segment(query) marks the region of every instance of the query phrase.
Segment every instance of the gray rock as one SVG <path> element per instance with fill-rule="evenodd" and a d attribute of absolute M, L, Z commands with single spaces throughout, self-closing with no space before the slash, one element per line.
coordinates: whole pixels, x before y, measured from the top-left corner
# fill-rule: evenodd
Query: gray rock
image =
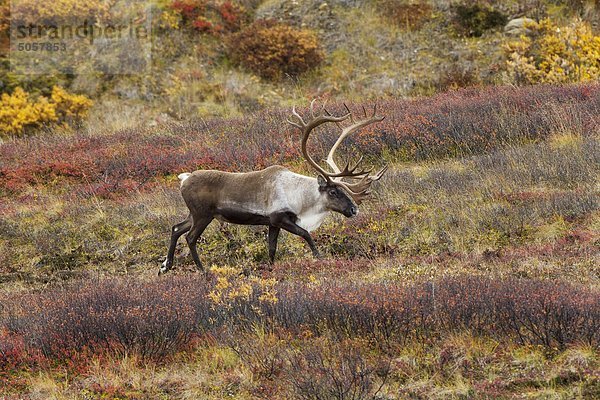
<path fill-rule="evenodd" d="M 519 36 L 525 34 L 531 33 L 530 29 L 526 27 L 528 24 L 536 22 L 534 20 L 526 17 L 519 18 L 513 19 L 507 23 L 504 29 L 505 34 L 513 36 Z"/>

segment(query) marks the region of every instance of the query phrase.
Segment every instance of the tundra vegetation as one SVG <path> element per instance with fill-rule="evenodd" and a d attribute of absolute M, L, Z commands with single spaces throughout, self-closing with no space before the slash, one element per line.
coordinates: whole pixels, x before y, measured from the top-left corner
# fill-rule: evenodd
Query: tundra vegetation
<path fill-rule="evenodd" d="M 151 76 L 22 76 L 8 70 L 5 57 L 1 59 L 0 158 L 0 398 L 125 399 L 170 398 L 305 399 L 600 398 L 600 192 L 600 87 L 598 83 L 598 4 L 594 1 L 318 1 L 153 1 L 154 42 L 164 50 L 154 55 Z M 204 232 L 198 250 L 209 275 L 199 274 L 184 242 L 175 247 L 176 268 L 159 278 L 155 275 L 168 247 L 171 226 L 187 216 L 176 175 L 198 169 L 247 172 L 278 163 L 299 174 L 315 174 L 302 158 L 300 132 L 286 122 L 294 103 L 300 115 L 307 115 L 309 99 L 317 95 L 330 98 L 328 109 L 333 115 L 345 115 L 344 100 L 354 113 L 375 107 L 385 119 L 350 136 L 337 151 L 349 158 L 364 154 L 368 165 L 390 166 L 354 219 L 332 214 L 313 235 L 323 259 L 312 259 L 310 250 L 300 238 L 281 232 L 276 263 L 270 268 L 265 229 L 212 222 Z M 57 19 L 80 13 L 109 18 L 109 3 L 60 0 L 54 16 L 30 0 L 19 2 L 25 15 Z M 322 161 L 340 133 L 334 123 L 313 131 L 308 151 Z M 0 3 L 0 46 L 4 46 L 9 18 L 6 2 Z M 506 20 L 527 15 L 518 35 L 503 32 Z"/>

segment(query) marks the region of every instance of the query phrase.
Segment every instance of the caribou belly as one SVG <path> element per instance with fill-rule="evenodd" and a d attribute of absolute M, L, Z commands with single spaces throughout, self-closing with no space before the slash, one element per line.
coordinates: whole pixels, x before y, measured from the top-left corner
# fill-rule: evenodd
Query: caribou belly
<path fill-rule="evenodd" d="M 304 229 L 310 232 L 318 228 L 322 223 L 328 214 L 328 212 L 317 212 L 319 213 L 312 212 L 313 213 L 309 212 L 298 215 L 296 223 L 298 225 Z"/>
<path fill-rule="evenodd" d="M 256 212 L 242 210 L 230 208 L 219 208 L 215 214 L 215 217 L 217 220 L 235 224 L 248 225 L 269 225 L 269 217 L 260 214 Z"/>

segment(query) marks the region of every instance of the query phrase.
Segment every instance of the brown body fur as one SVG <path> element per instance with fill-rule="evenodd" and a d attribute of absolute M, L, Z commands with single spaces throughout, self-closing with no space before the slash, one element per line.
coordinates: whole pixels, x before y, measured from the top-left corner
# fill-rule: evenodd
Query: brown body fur
<path fill-rule="evenodd" d="M 168 255 L 159 272 L 164 273 L 171 268 L 177 241 L 182 234 L 189 232 L 186 237 L 193 260 L 199 269 L 203 269 L 196 248 L 196 243 L 200 235 L 213 219 L 244 225 L 269 225 L 269 259 L 274 261 L 280 229 L 284 229 L 305 239 L 316 257 L 320 256 L 315 244 L 309 232 L 319 226 L 327 214 L 331 211 L 339 212 L 349 217 L 359 212 L 357 206 L 344 190 L 337 183 L 293 173 L 284 167 L 276 165 L 259 171 L 243 173 L 232 173 L 213 170 L 197 171 L 190 174 L 182 174 L 181 193 L 191 214 L 184 221 L 173 226 Z"/>

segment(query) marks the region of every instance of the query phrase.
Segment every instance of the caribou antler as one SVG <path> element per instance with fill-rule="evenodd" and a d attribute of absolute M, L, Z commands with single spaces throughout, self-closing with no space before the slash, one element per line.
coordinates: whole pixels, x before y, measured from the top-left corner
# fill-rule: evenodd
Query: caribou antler
<path fill-rule="evenodd" d="M 350 110 L 345 103 L 344 106 L 350 115 L 351 125 L 343 128 L 337 123 L 342 130 L 340 135 L 332 147 L 327 157 L 326 161 L 335 173 L 339 174 L 341 171 L 334 159 L 334 155 L 339 146 L 346 137 L 364 127 L 373 123 L 382 121 L 385 117 L 383 116 L 377 116 L 377 105 L 374 106 L 372 114 L 368 116 L 365 108 L 363 107 L 364 118 L 356 122 Z M 358 204 L 366 197 L 370 194 L 369 189 L 372 182 L 379 180 L 387 170 L 387 165 L 374 175 L 370 175 L 371 169 L 362 171 L 362 174 L 358 174 L 352 177 L 346 176 L 347 177 L 359 181 L 354 183 L 346 182 L 342 182 L 341 178 L 335 181 L 347 190 Z M 362 156 L 351 171 L 356 170 L 363 159 Z M 349 163 L 347 163 L 344 171 L 348 170 Z"/>
<path fill-rule="evenodd" d="M 383 116 L 376 116 L 377 105 L 375 105 L 372 115 L 368 117 L 365 109 L 363 106 L 363 111 L 365 118 L 358 121 L 355 121 L 353 116 L 350 110 L 346 104 L 344 105 L 350 117 L 352 124 L 342 129 L 342 132 L 332 147 L 326 159 L 327 164 L 332 168 L 335 173 L 339 173 L 340 169 L 335 162 L 333 157 L 336 151 L 339 146 L 347 136 L 368 125 L 373 123 L 382 121 L 385 117 Z M 364 159 L 361 157 L 356 166 Z"/>
<path fill-rule="evenodd" d="M 315 115 L 314 106 L 316 99 L 311 101 L 310 108 L 311 119 L 307 122 L 297 113 L 294 106 L 292 114 L 296 121 L 288 120 L 289 123 L 303 131 L 302 146 L 302 153 L 312 167 L 329 182 L 333 181 L 342 187 L 350 194 L 357 204 L 360 204 L 364 198 L 370 194 L 369 189 L 372 182 L 380 179 L 387 169 L 387 166 L 374 175 L 371 175 L 372 169 L 358 169 L 364 157 L 361 157 L 352 167 L 349 160 L 341 170 L 334 161 L 334 156 L 335 152 L 343 140 L 352 133 L 370 124 L 384 120 L 384 116 L 376 116 L 376 105 L 374 108 L 372 115 L 368 116 L 364 106 L 363 111 L 365 118 L 357 121 L 356 122 L 350 110 L 345 103 L 344 105 L 348 113 L 340 117 L 336 117 L 327 111 L 324 103 L 319 113 Z M 312 130 L 318 126 L 327 122 L 335 122 L 342 130 L 342 132 L 328 154 L 326 161 L 334 172 L 329 172 L 322 168 L 308 153 L 306 144 Z M 342 122 L 350 117 L 352 124 L 342 129 L 340 123 Z M 356 181 L 355 183 L 341 181 L 345 178 Z"/>
<path fill-rule="evenodd" d="M 378 174 L 372 175 L 367 175 L 362 177 L 358 182 L 354 183 L 350 183 L 339 181 L 335 182 L 344 188 L 353 198 L 359 206 L 363 199 L 367 197 L 371 194 L 370 189 L 372 182 L 379 180 L 387 170 L 389 166 L 386 166 L 376 173 Z"/>
<path fill-rule="evenodd" d="M 305 158 L 314 169 L 327 180 L 331 182 L 331 178 L 346 176 L 354 176 L 350 170 L 344 172 L 340 172 L 332 174 L 323 169 L 310 155 L 307 150 L 307 141 L 312 130 L 323 123 L 332 122 L 339 123 L 350 117 L 350 112 L 340 117 L 332 116 L 325 108 L 325 103 L 321 106 L 321 110 L 316 116 L 314 109 L 314 104 L 317 99 L 312 99 L 310 106 L 310 114 L 311 118 L 307 123 L 297 112 L 294 105 L 292 110 L 292 114 L 296 119 L 296 121 L 289 120 L 287 122 L 301 130 L 303 134 L 302 141 L 302 153 Z"/>

